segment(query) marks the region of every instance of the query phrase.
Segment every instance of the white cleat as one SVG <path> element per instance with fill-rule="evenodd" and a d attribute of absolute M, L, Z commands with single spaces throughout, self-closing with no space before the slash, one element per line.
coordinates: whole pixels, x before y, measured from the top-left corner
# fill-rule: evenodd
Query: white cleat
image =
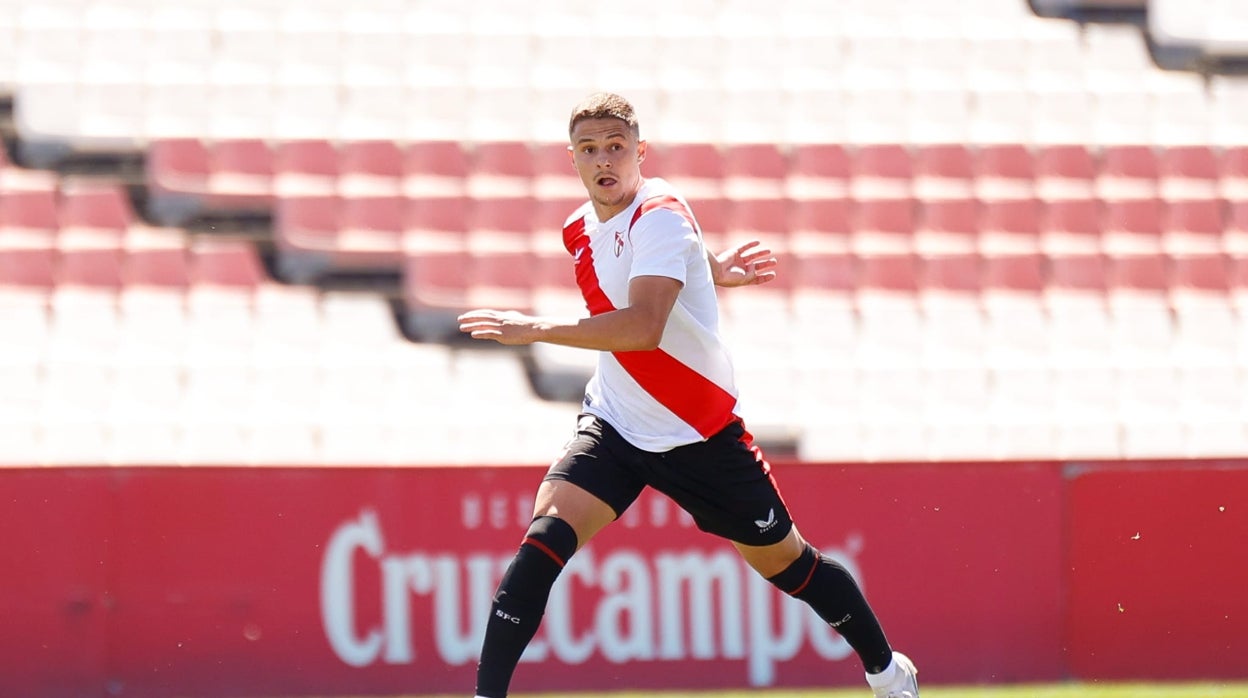
<path fill-rule="evenodd" d="M 893 652 L 893 662 L 881 674 L 873 675 L 868 674 L 867 679 L 872 688 L 875 698 L 919 698 L 917 678 L 917 670 L 913 662 L 905 655 L 899 652 Z"/>

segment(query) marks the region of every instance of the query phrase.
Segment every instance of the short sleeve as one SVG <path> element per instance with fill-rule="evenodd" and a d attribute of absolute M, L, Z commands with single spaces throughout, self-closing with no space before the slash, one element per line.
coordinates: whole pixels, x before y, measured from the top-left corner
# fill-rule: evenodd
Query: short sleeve
<path fill-rule="evenodd" d="M 667 209 L 659 208 L 648 212 L 639 218 L 629 234 L 633 250 L 633 260 L 629 275 L 630 280 L 639 276 L 662 276 L 676 279 L 685 285 L 690 264 L 701 260 L 704 254 L 699 236 L 689 221 L 677 212 Z"/>

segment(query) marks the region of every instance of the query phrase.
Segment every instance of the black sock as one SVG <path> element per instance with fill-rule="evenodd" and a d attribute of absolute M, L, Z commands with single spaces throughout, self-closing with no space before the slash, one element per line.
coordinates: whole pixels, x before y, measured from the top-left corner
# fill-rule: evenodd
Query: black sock
<path fill-rule="evenodd" d="M 525 649 L 536 633 L 545 609 L 551 588 L 569 558 L 575 553 L 578 541 L 574 529 L 561 519 L 544 515 L 533 520 L 520 547 L 503 577 L 495 595 L 487 625 L 477 673 L 476 695 L 486 698 L 505 698 L 512 675 Z"/>
<path fill-rule="evenodd" d="M 892 660 L 892 650 L 875 615 L 852 576 L 842 565 L 822 555 L 808 544 L 803 552 L 791 565 L 767 580 L 786 593 L 805 602 L 825 621 L 844 637 L 858 655 L 868 673 L 880 673 Z"/>

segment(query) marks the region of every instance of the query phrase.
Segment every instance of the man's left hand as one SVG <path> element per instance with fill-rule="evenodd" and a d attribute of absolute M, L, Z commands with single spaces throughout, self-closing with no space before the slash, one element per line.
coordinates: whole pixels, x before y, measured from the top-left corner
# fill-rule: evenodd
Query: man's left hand
<path fill-rule="evenodd" d="M 762 247 L 759 240 L 752 240 L 714 256 L 711 266 L 714 283 L 718 286 L 733 287 L 768 283 L 776 278 L 777 260 L 769 248 Z"/>

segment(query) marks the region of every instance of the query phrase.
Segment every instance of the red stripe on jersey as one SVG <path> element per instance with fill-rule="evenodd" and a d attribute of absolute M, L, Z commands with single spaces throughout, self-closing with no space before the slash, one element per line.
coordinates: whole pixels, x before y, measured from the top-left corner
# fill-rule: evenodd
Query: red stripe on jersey
<path fill-rule="evenodd" d="M 585 231 L 585 219 L 581 218 L 564 227 L 563 234 L 564 245 L 574 257 L 575 278 L 591 315 L 596 315 L 614 310 L 614 306 L 601 288 L 594 268 L 592 251 L 589 238 Z"/>
<path fill-rule="evenodd" d="M 642 216 L 655 209 L 665 209 L 673 211 L 682 216 L 699 235 L 701 235 L 700 229 L 689 208 L 674 197 L 667 195 L 662 195 L 650 198 L 643 202 L 634 213 L 629 225 L 630 236 L 633 227 Z"/>
<path fill-rule="evenodd" d="M 615 358 L 640 387 L 666 408 L 697 431 L 704 438 L 708 438 L 721 430 L 734 419 L 733 410 L 737 401 L 730 393 L 661 349 L 647 351 L 613 352 Z M 564 228 L 564 246 L 574 255 L 576 281 L 592 316 L 617 309 L 601 289 L 594 267 L 592 252 L 583 217 Z M 644 212 L 665 207 L 682 215 L 697 229 L 687 208 L 673 197 L 662 196 L 646 200 L 633 217 L 633 224 Z"/>
<path fill-rule="evenodd" d="M 613 352 L 615 357 L 629 374 L 643 389 L 674 414 L 692 427 L 704 438 L 708 438 L 721 430 L 736 418 L 732 412 L 737 400 L 728 392 L 661 349 L 647 351 Z"/>

